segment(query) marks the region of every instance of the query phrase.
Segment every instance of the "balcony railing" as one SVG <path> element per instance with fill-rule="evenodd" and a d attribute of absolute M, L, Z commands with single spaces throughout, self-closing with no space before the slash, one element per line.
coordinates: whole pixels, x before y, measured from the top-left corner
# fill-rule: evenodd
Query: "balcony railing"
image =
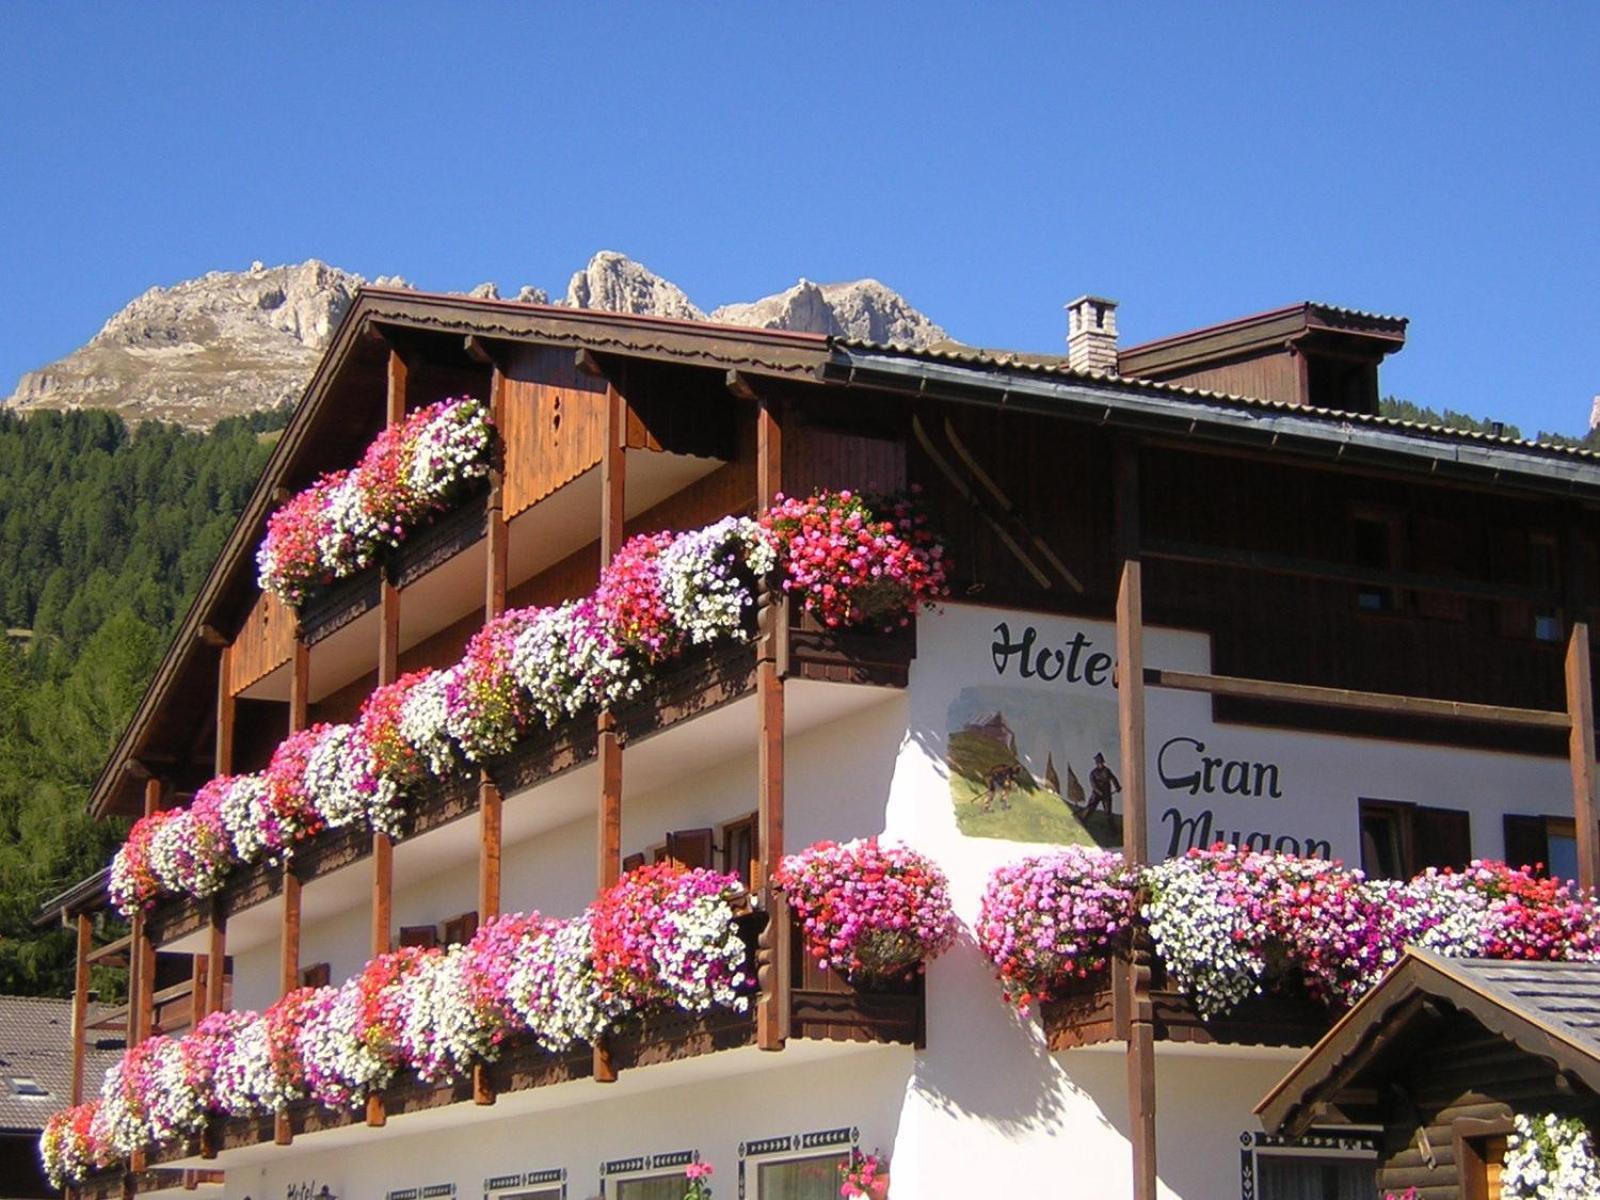
<path fill-rule="evenodd" d="M 617 709 L 616 719 L 623 746 L 642 742 L 755 693 L 755 645 L 735 642 L 703 647 L 662 671 L 638 698 Z M 827 631 L 808 618 L 796 618 L 785 647 L 789 677 L 805 681 L 896 688 L 905 687 L 916 646 L 914 623 L 890 633 Z M 234 868 L 216 896 L 200 899 L 184 895 L 161 896 L 145 916 L 145 930 L 157 946 L 169 946 L 206 928 L 214 912 L 225 919 L 261 905 L 282 892 L 283 865 L 263 860 Z M 584 713 L 553 726 L 533 729 L 511 752 L 481 767 L 507 797 L 514 797 L 595 760 L 598 728 L 592 715 Z M 408 808 L 404 837 L 417 838 L 476 811 L 480 770 L 467 766 L 447 780 L 433 780 L 417 789 Z M 364 825 L 323 831 L 294 846 L 293 870 L 302 884 L 326 877 L 371 855 L 372 837 Z"/>

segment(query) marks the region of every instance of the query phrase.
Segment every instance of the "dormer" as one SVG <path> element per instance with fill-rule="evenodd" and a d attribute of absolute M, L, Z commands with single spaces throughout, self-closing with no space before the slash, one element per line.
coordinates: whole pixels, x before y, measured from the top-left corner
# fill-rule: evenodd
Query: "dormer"
<path fill-rule="evenodd" d="M 1403 346 L 1408 319 L 1377 315 L 1308 301 L 1163 338 L 1119 351 L 1117 367 L 1123 377 L 1149 380 L 1303 406 L 1363 414 L 1377 414 L 1379 401 L 1378 364 Z"/>

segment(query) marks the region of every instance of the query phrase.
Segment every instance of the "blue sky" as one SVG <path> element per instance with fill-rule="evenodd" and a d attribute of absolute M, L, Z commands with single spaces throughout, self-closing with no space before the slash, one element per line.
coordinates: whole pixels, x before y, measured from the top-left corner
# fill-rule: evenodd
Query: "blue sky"
<path fill-rule="evenodd" d="M 75 348 L 138 291 L 212 270 L 317 257 L 369 276 L 396 272 L 429 289 L 532 283 L 556 292 L 595 249 L 621 249 L 678 283 L 703 307 L 773 292 L 796 280 L 878 276 L 967 342 L 1047 350 L 1061 347 L 1066 299 L 1089 290 L 1119 298 L 1124 344 L 1307 297 L 1412 317 L 1408 348 L 1385 367 L 1385 391 L 1537 428 L 1582 431 L 1600 375 L 1600 4 L 1074 5 L 520 5 L 500 4 L 48 5 L 0 5 L 0 397 L 21 373 Z"/>

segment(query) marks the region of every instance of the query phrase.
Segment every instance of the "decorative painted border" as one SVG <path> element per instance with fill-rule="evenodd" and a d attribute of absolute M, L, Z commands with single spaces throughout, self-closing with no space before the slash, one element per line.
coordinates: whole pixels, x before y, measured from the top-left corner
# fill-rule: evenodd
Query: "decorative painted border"
<path fill-rule="evenodd" d="M 1260 1150 L 1283 1152 L 1286 1157 L 1308 1157 L 1371 1158 L 1376 1162 L 1380 1148 L 1381 1130 L 1372 1127 L 1357 1126 L 1337 1130 L 1327 1129 L 1312 1132 L 1302 1137 L 1287 1137 L 1259 1132 L 1240 1133 L 1241 1153 L 1241 1200 L 1258 1200 L 1257 1185 L 1257 1157 Z"/>
<path fill-rule="evenodd" d="M 600 1166 L 600 1198 L 605 1200 L 608 1182 L 619 1176 L 631 1176 L 648 1175 L 686 1167 L 700 1160 L 698 1148 L 681 1150 L 603 1161 Z"/>
<path fill-rule="evenodd" d="M 859 1148 L 859 1127 L 838 1127 L 805 1133 L 781 1135 L 743 1142 L 739 1144 L 738 1187 L 738 1200 L 747 1200 L 747 1162 L 753 1159 L 802 1156 L 814 1151 L 845 1147 L 854 1152 Z"/>
<path fill-rule="evenodd" d="M 560 1200 L 567 1200 L 567 1172 L 565 1168 L 553 1168 L 484 1178 L 482 1185 L 482 1200 L 514 1200 L 519 1191 L 527 1189 L 544 1189 L 557 1188 Z"/>

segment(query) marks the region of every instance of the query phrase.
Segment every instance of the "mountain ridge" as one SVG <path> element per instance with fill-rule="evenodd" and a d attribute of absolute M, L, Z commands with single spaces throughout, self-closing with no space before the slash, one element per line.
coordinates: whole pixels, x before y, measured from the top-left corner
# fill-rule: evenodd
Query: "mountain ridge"
<path fill-rule="evenodd" d="M 314 258 L 301 263 L 268 267 L 258 261 L 242 272 L 215 271 L 168 286 L 150 287 L 111 316 L 89 342 L 59 359 L 22 376 L 0 411 L 110 409 L 131 423 L 155 418 L 204 429 L 226 418 L 294 403 L 356 293 L 369 280 Z M 790 288 L 753 301 L 727 304 L 706 312 L 675 284 L 618 251 L 600 251 L 572 276 L 558 305 L 774 329 L 798 330 L 922 347 L 949 340 L 946 332 L 899 294 L 873 278 L 819 285 L 803 278 Z M 510 299 L 526 303 L 550 303 L 545 290 L 525 285 Z M 489 281 L 460 294 L 502 299 L 497 285 Z M 411 287 L 400 276 L 381 276 L 369 281 L 378 286 Z"/>

